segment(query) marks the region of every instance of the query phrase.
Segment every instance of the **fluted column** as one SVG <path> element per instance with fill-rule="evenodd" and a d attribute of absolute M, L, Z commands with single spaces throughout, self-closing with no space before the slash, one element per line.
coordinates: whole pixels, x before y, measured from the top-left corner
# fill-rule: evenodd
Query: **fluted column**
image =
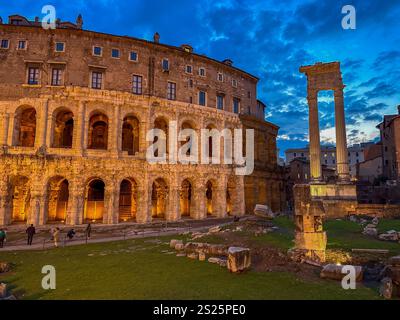
<path fill-rule="evenodd" d="M 312 182 L 317 182 L 322 181 L 321 165 L 320 146 L 320 133 L 319 124 L 318 107 L 317 96 L 318 92 L 315 90 L 308 90 L 309 119 L 309 138 L 310 146 L 309 144 L 310 154 L 310 168 L 311 178 Z"/>
<path fill-rule="evenodd" d="M 0 146 L 5 145 L 7 145 L 8 132 L 9 128 L 9 121 L 10 115 L 7 113 L 5 113 L 0 115 Z"/>
<path fill-rule="evenodd" d="M 343 88 L 339 88 L 334 91 L 335 111 L 336 149 L 337 160 L 336 158 L 337 166 L 337 172 L 340 182 L 349 182 L 350 180 L 348 158 L 346 130 L 344 110 L 344 105 Z"/>

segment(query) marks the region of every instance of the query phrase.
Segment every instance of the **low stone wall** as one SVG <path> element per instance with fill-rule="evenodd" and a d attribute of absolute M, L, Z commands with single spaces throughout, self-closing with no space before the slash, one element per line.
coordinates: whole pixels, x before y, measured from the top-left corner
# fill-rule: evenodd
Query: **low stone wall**
<path fill-rule="evenodd" d="M 354 213 L 354 214 L 361 215 L 366 215 L 375 216 L 383 218 L 400 218 L 400 205 L 375 204 L 358 204 Z"/>

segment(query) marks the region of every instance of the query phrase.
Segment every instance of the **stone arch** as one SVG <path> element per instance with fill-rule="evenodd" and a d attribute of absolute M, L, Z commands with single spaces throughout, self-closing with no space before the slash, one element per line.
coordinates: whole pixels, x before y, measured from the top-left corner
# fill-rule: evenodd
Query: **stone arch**
<path fill-rule="evenodd" d="M 194 214 L 194 186 L 191 180 L 192 179 L 184 179 L 181 184 L 180 186 L 179 203 L 180 213 L 181 217 L 192 217 Z"/>
<path fill-rule="evenodd" d="M 62 107 L 54 111 L 53 116 L 53 136 L 52 147 L 59 148 L 72 148 L 73 139 L 74 121 L 74 115 L 72 111 L 67 108 Z"/>
<path fill-rule="evenodd" d="M 9 191 L 10 198 L 10 202 L 11 223 L 17 223 L 26 222 L 30 211 L 31 190 L 30 181 L 26 176 L 17 175 L 10 178 L 10 193 Z"/>
<path fill-rule="evenodd" d="M 14 128 L 13 141 L 13 145 L 17 146 L 26 147 L 34 147 L 35 143 L 36 133 L 37 119 L 36 108 L 29 106 L 25 105 L 17 108 L 15 113 Z"/>
<path fill-rule="evenodd" d="M 68 209 L 69 201 L 69 181 L 61 176 L 55 176 L 48 181 L 47 188 L 47 222 L 60 222 L 64 223 L 66 221 Z"/>
<path fill-rule="evenodd" d="M 122 180 L 120 184 L 119 205 L 119 221 L 127 222 L 128 221 L 135 221 L 136 219 L 137 208 L 138 194 L 138 186 L 134 178 L 127 178 Z"/>
<path fill-rule="evenodd" d="M 129 155 L 133 155 L 137 152 L 139 152 L 139 121 L 137 117 L 132 115 L 128 115 L 123 119 L 122 128 L 122 151 L 127 151 Z"/>
<path fill-rule="evenodd" d="M 88 149 L 95 149 L 108 150 L 108 138 L 109 120 L 106 114 L 99 111 L 95 111 L 97 112 L 93 112 L 89 120 L 88 143 Z"/>
<path fill-rule="evenodd" d="M 93 178 L 88 181 L 86 186 L 85 199 L 84 220 L 91 222 L 102 222 L 103 218 L 105 202 L 105 184 L 103 180 L 98 178 Z"/>
<path fill-rule="evenodd" d="M 166 218 L 168 203 L 168 196 L 169 190 L 167 182 L 162 178 L 159 178 L 155 179 L 152 185 L 152 191 L 151 195 L 152 205 L 152 217 L 155 218 L 159 218 L 164 219 Z"/>
<path fill-rule="evenodd" d="M 205 185 L 206 209 L 207 216 L 216 216 L 217 214 L 216 210 L 217 208 L 216 204 L 217 196 L 216 194 L 217 190 L 217 184 L 215 180 L 213 179 L 208 179 Z"/>
<path fill-rule="evenodd" d="M 169 147 L 169 142 L 168 144 L 169 138 L 169 130 L 168 119 L 163 116 L 158 116 L 154 121 L 153 127 L 156 129 L 160 129 L 160 130 L 164 131 L 166 138 L 166 152 L 168 155 Z M 153 143 L 157 142 L 158 138 L 159 137 L 155 137 Z M 158 150 L 155 151 L 155 156 L 158 156 Z"/>

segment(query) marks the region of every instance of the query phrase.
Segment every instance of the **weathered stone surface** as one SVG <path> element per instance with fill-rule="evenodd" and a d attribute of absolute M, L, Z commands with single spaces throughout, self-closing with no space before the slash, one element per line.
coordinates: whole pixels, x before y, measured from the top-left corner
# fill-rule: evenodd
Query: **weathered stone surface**
<path fill-rule="evenodd" d="M 218 264 L 220 260 L 220 258 L 214 257 L 210 257 L 208 260 L 209 263 L 213 263 Z"/>
<path fill-rule="evenodd" d="M 389 263 L 394 266 L 400 266 L 400 255 L 396 256 L 394 256 L 389 259 Z"/>
<path fill-rule="evenodd" d="M 381 234 L 377 237 L 381 240 L 386 241 L 397 241 L 399 240 L 397 232 L 395 233 L 389 233 Z"/>
<path fill-rule="evenodd" d="M 215 226 L 210 228 L 209 229 L 209 233 L 217 233 L 221 231 L 221 227 L 219 226 Z"/>
<path fill-rule="evenodd" d="M 382 296 L 386 299 L 390 299 L 392 298 L 393 290 L 393 284 L 391 278 L 386 277 L 381 280 L 380 288 L 379 291 L 381 296 Z"/>
<path fill-rule="evenodd" d="M 254 209 L 254 214 L 257 216 L 262 217 L 268 219 L 272 219 L 274 218 L 274 214 L 270 208 L 266 205 L 257 204 Z"/>
<path fill-rule="evenodd" d="M 365 228 L 363 232 L 364 235 L 376 237 L 378 234 L 378 232 L 376 228 Z"/>
<path fill-rule="evenodd" d="M 375 224 L 375 226 L 379 224 L 379 218 L 378 217 L 374 217 L 371 222 L 374 226 Z"/>
<path fill-rule="evenodd" d="M 323 268 L 320 274 L 320 277 L 326 279 L 338 280 L 342 280 L 346 273 L 342 272 L 344 265 L 328 264 L 323 267 Z M 356 281 L 361 281 L 363 276 L 362 267 L 360 266 L 354 266 L 356 273 Z"/>
<path fill-rule="evenodd" d="M 7 284 L 3 283 L 0 283 L 0 298 L 5 298 L 7 295 Z"/>
<path fill-rule="evenodd" d="M 235 273 L 244 271 L 250 268 L 251 264 L 250 249 L 246 248 L 238 247 L 230 247 L 228 250 L 228 255 L 227 266 L 230 271 Z"/>
<path fill-rule="evenodd" d="M 5 262 L 0 262 L 0 273 L 4 273 L 10 271 L 11 269 L 11 265 L 9 263 Z"/>
<path fill-rule="evenodd" d="M 185 246 L 183 243 L 176 243 L 175 246 L 175 250 L 180 251 L 184 250 Z"/>
<path fill-rule="evenodd" d="M 220 258 L 218 262 L 218 265 L 222 267 L 227 267 L 227 260 L 222 258 Z"/>
<path fill-rule="evenodd" d="M 205 261 L 206 259 L 206 254 L 202 252 L 201 251 L 198 255 L 199 261 Z"/>
<path fill-rule="evenodd" d="M 187 254 L 187 257 L 191 259 L 197 260 L 198 258 L 198 254 L 196 253 L 191 253 Z"/>
<path fill-rule="evenodd" d="M 183 244 L 183 241 L 182 240 L 172 239 L 170 242 L 170 246 L 171 248 L 175 248 L 176 244 L 180 243 Z"/>

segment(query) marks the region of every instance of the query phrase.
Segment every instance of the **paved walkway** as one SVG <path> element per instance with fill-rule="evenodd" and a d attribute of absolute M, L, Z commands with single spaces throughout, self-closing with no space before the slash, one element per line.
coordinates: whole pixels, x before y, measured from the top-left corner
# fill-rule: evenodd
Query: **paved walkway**
<path fill-rule="evenodd" d="M 133 230 L 132 233 L 121 236 L 107 237 L 99 238 L 93 238 L 89 240 L 78 238 L 72 240 L 60 239 L 59 243 L 59 247 L 80 245 L 84 244 L 113 242 L 114 241 L 120 241 L 132 239 L 155 237 L 172 235 L 176 235 L 188 231 L 188 227 L 186 225 L 185 227 L 169 228 L 163 230 L 159 230 L 138 232 L 135 234 Z M 36 244 L 34 239 L 34 243 L 30 246 L 26 245 L 14 245 L 8 246 L 5 244 L 4 248 L 0 248 L 0 252 L 24 251 L 29 250 L 41 250 L 54 249 L 54 242 L 50 240 L 37 240 Z M 212 225 L 195 227 L 190 227 L 190 232 L 199 232 L 208 230 L 210 227 L 218 225 L 223 226 L 231 224 L 233 222 L 226 222 L 224 223 L 216 223 Z"/>

